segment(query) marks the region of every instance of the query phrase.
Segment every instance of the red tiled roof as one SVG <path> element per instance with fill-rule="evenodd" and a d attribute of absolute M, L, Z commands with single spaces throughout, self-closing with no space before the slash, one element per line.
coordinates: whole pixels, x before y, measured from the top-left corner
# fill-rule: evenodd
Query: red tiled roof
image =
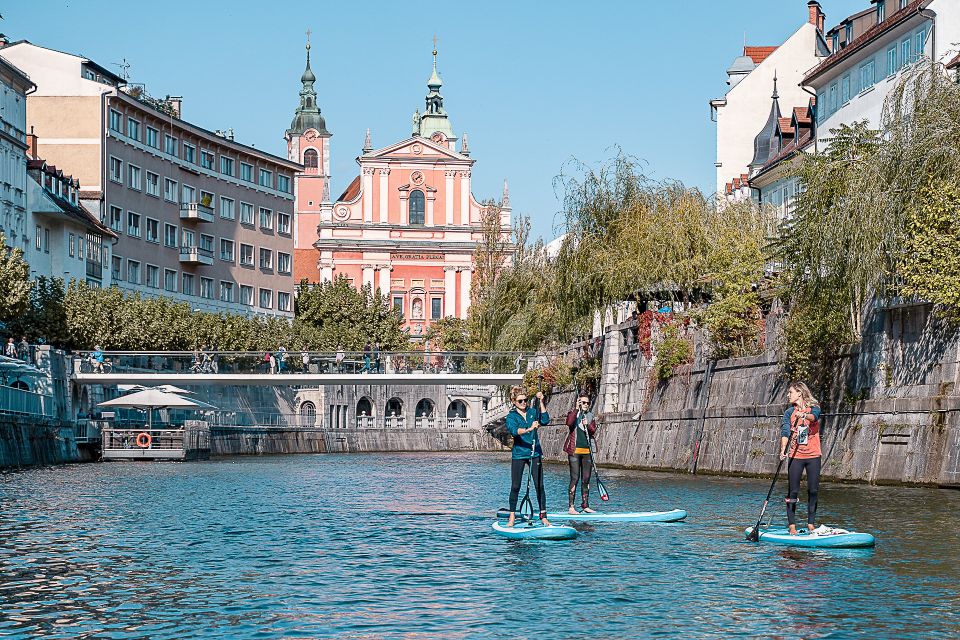
<path fill-rule="evenodd" d="M 787 134 L 792 135 L 794 131 L 792 125 L 792 119 L 788 117 L 782 117 L 778 119 L 780 129 L 783 134 Z"/>
<path fill-rule="evenodd" d="M 884 34 L 902 23 L 911 17 L 932 0 L 912 0 L 907 6 L 894 13 L 881 23 L 876 24 L 838 52 L 834 52 L 805 76 L 800 84 L 809 84 L 809 81 L 821 75 L 838 64 L 839 62 L 848 58 L 856 52 L 861 50 Z"/>
<path fill-rule="evenodd" d="M 358 175 L 348 186 L 344 192 L 340 196 L 337 200 L 339 202 L 352 200 L 360 193 L 361 185 L 361 177 Z"/>
<path fill-rule="evenodd" d="M 946 69 L 951 69 L 960 66 L 960 54 L 959 54 L 951 60 L 946 64 Z"/>
<path fill-rule="evenodd" d="M 740 177 L 742 185 L 743 184 L 745 184 L 748 180 L 748 175 L 747 173 L 743 173 Z"/>
<path fill-rule="evenodd" d="M 755 179 L 769 170 L 782 161 L 792 156 L 799 150 L 801 150 L 813 141 L 812 129 L 805 129 L 798 138 L 792 139 L 789 144 L 785 145 L 777 155 L 769 159 L 767 163 L 755 174 L 751 180 Z"/>
<path fill-rule="evenodd" d="M 728 194 L 732 193 L 732 184 L 733 183 L 727 182 L 725 186 L 725 192 Z"/>
<path fill-rule="evenodd" d="M 753 60 L 755 64 L 760 64 L 779 47 L 775 46 L 744 46 L 744 55 L 749 57 Z"/>
<path fill-rule="evenodd" d="M 812 121 L 809 108 L 805 107 L 794 107 L 793 113 L 799 125 L 808 125 L 812 124 Z"/>
<path fill-rule="evenodd" d="M 734 190 L 738 190 L 740 187 L 740 182 L 741 182 L 739 177 L 733 179 L 732 184 Z"/>

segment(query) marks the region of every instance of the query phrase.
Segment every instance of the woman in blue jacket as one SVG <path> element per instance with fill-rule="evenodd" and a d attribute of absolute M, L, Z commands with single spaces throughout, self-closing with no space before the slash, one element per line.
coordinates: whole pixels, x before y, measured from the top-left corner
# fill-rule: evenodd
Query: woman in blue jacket
<path fill-rule="evenodd" d="M 506 417 L 506 428 L 514 439 L 512 453 L 508 527 L 514 526 L 516 507 L 526 465 L 530 464 L 538 500 L 540 521 L 546 526 L 551 525 L 546 517 L 547 510 L 543 482 L 542 451 L 536 430 L 541 426 L 549 424 L 549 415 L 543 408 L 543 392 L 536 393 L 536 407 L 528 407 L 528 398 L 526 392 L 520 387 L 512 387 L 511 396 L 514 406 Z"/>

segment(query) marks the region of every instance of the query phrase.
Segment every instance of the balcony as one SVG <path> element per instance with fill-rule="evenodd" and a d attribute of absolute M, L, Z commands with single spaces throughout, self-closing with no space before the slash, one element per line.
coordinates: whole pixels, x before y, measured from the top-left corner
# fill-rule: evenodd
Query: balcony
<path fill-rule="evenodd" d="M 191 247 L 185 246 L 180 249 L 179 263 L 183 264 L 196 265 L 212 265 L 214 260 L 213 251 L 199 247 Z"/>
<path fill-rule="evenodd" d="M 180 213 L 180 220 L 187 220 L 210 223 L 214 222 L 214 212 L 212 207 L 196 202 L 189 202 L 181 204 Z"/>

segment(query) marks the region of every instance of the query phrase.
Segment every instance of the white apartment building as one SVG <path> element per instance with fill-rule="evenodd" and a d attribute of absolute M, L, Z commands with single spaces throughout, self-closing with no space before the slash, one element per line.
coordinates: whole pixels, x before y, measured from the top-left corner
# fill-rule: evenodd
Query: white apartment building
<path fill-rule="evenodd" d="M 5 235 L 7 245 L 28 251 L 33 239 L 28 222 L 26 194 L 27 189 L 26 95 L 37 88 L 27 75 L 15 66 L 0 58 L 0 83 L 3 93 L 0 97 L 0 232 Z"/>

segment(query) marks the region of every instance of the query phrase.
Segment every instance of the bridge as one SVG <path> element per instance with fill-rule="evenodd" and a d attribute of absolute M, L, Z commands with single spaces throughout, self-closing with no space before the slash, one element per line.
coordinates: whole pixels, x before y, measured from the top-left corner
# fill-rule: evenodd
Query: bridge
<path fill-rule="evenodd" d="M 452 351 L 330 352 L 297 351 L 225 352 L 201 350 L 193 351 L 142 352 L 136 351 L 80 352 L 74 358 L 72 380 L 81 385 L 104 385 L 133 384 L 147 386 L 166 384 L 181 386 L 284 386 L 359 385 L 510 385 L 520 383 L 533 362 L 533 354 L 520 352 L 474 352 Z"/>

